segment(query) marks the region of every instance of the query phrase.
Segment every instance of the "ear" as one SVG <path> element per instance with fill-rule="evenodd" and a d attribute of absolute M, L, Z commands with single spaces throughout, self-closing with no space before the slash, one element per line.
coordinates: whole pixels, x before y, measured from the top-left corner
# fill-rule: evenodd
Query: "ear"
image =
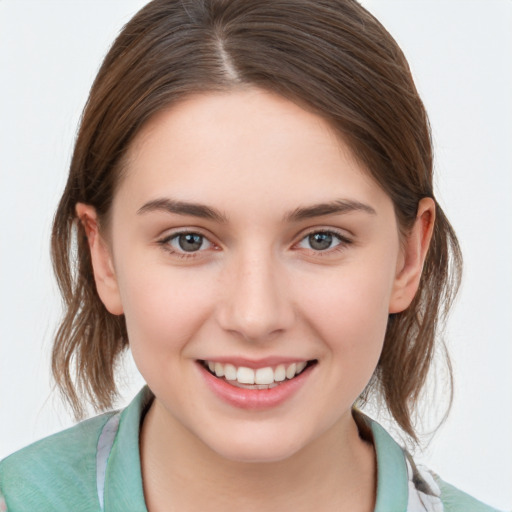
<path fill-rule="evenodd" d="M 432 236 L 435 219 L 435 203 L 433 199 L 428 197 L 420 200 L 418 207 L 417 216 L 414 225 L 404 241 L 401 250 L 401 255 L 398 262 L 396 275 L 392 292 L 389 308 L 389 313 L 398 313 L 404 311 L 411 303 L 418 289 L 423 267 Z"/>
<path fill-rule="evenodd" d="M 99 228 L 98 216 L 94 207 L 81 203 L 77 203 L 75 208 L 76 214 L 84 229 L 87 236 L 96 287 L 101 300 L 109 312 L 114 315 L 119 315 L 123 314 L 123 310 L 112 258 L 111 252 L 106 242 L 101 235 Z"/>

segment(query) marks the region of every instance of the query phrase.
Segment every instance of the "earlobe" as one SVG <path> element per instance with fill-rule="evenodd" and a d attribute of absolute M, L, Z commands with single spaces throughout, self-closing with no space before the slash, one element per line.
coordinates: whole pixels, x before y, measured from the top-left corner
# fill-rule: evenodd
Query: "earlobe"
<path fill-rule="evenodd" d="M 89 205 L 82 203 L 77 203 L 75 208 L 76 214 L 86 234 L 88 242 L 96 287 L 99 296 L 106 308 L 111 314 L 118 315 L 123 314 L 123 310 L 116 276 L 110 249 L 100 233 L 98 218 L 95 208 Z"/>
<path fill-rule="evenodd" d="M 435 203 L 433 199 L 427 197 L 419 201 L 417 215 L 414 225 L 403 244 L 401 257 L 398 264 L 389 307 L 389 313 L 398 313 L 405 310 L 411 303 L 418 289 L 425 260 L 432 236 L 435 220 Z"/>

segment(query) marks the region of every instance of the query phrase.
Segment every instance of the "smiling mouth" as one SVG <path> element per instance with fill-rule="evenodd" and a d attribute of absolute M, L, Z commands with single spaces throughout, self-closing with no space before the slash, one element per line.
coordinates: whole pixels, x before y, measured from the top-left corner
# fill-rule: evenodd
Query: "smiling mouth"
<path fill-rule="evenodd" d="M 225 364 L 213 361 L 199 360 L 199 363 L 212 375 L 236 387 L 247 389 L 263 390 L 275 388 L 285 382 L 292 380 L 303 372 L 308 368 L 316 364 L 319 361 L 315 360 L 303 361 L 286 364 L 281 364 L 274 367 L 270 366 L 256 369 L 240 366 L 238 367 L 229 363 Z"/>

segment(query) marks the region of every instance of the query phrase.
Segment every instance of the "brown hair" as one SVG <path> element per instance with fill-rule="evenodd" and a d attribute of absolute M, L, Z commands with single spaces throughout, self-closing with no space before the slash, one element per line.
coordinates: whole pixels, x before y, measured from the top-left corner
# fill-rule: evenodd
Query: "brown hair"
<path fill-rule="evenodd" d="M 55 339 L 52 363 L 54 378 L 78 417 L 83 414 L 84 396 L 99 411 L 110 407 L 116 394 L 115 365 L 128 341 L 124 318 L 113 316 L 105 309 L 96 292 L 86 237 L 74 211 L 77 201 L 95 206 L 101 220 L 107 216 L 123 167 L 123 158 L 138 131 L 155 113 L 189 95 L 199 92 L 225 90 L 250 85 L 266 89 L 294 101 L 325 118 L 346 140 L 369 173 L 392 199 L 401 230 L 406 233 L 416 218 L 418 202 L 425 197 L 433 197 L 433 159 L 429 123 L 402 51 L 381 24 L 354 0 L 155 0 L 142 9 L 123 29 L 107 55 L 93 85 L 83 115 L 71 163 L 68 181 L 55 217 L 52 238 L 52 253 L 55 272 L 65 301 L 65 314 Z M 376 371 L 362 398 L 380 394 L 400 427 L 416 440 L 412 416 L 435 352 L 438 321 L 447 313 L 459 284 L 462 258 L 455 234 L 438 204 L 432 243 L 427 256 L 418 293 L 408 310 L 390 316 L 383 351 Z"/>

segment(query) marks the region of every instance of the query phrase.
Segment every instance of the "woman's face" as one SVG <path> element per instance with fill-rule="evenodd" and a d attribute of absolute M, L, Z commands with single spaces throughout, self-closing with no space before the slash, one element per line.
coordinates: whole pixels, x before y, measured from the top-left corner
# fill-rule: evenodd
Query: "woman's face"
<path fill-rule="evenodd" d="M 157 115 L 138 136 L 131 149 L 127 171 L 114 198 L 108 244 L 112 274 L 109 292 L 101 295 L 110 311 L 125 314 L 131 349 L 138 368 L 156 396 L 156 404 L 169 423 L 188 432 L 217 453 L 232 460 L 265 461 L 286 459 L 336 427 L 350 422 L 350 408 L 372 376 L 382 349 L 388 314 L 401 308 L 400 273 L 404 263 L 392 202 L 353 158 L 348 147 L 336 136 L 325 121 L 282 98 L 256 89 L 195 96 Z"/>

